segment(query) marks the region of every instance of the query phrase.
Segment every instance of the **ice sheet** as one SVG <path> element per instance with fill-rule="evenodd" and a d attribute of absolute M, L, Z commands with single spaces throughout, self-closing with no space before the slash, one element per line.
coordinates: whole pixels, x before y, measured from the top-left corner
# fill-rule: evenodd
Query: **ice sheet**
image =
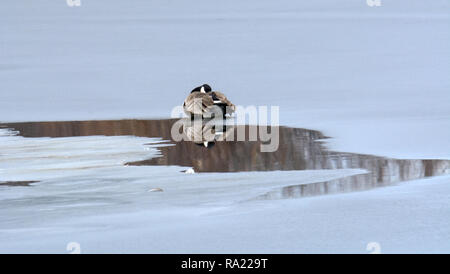
<path fill-rule="evenodd" d="M 19 0 L 3 2 L 0 12 L 0 121 L 22 121 L 168 117 L 173 107 L 181 104 L 187 94 L 193 87 L 205 82 L 222 91 L 237 105 L 279 105 L 281 124 L 317 129 L 333 137 L 329 144 L 335 149 L 400 158 L 450 158 L 450 101 L 448 97 L 450 86 L 450 34 L 448 30 L 450 2 L 413 0 L 383 1 L 381 7 L 369 7 L 364 0 L 338 1 L 241 1 L 235 0 L 219 3 L 203 0 L 184 1 L 140 0 L 133 3 L 117 0 L 84 0 L 80 7 L 68 7 L 65 0 L 32 1 Z"/>
<path fill-rule="evenodd" d="M 317 129 L 332 137 L 329 143 L 333 149 L 401 158 L 450 158 L 450 31 L 449 1 L 382 1 L 382 7 L 368 7 L 365 0 L 327 1 L 206 1 L 156 1 L 83 0 L 80 7 L 68 7 L 65 1 L 44 0 L 40 1 L 12 0 L 2 2 L 0 10 L 0 121 L 22 121 L 168 117 L 173 107 L 180 104 L 193 87 L 205 82 L 222 91 L 237 105 L 280 105 L 281 124 Z M 42 179 L 31 187 L 2 187 L 0 194 L 0 252 L 66 252 L 67 242 L 79 242 L 83 252 L 366 252 L 367 242 L 379 242 L 382 252 L 449 252 L 449 176 L 434 178 L 371 191 L 295 200 L 251 201 L 251 197 L 271 189 L 295 183 L 328 180 L 363 172 L 358 170 L 217 174 L 183 174 L 180 167 L 128 167 L 119 165 L 124 159 L 155 155 L 153 150 L 146 151 L 141 142 L 156 141 L 129 137 L 92 137 L 58 140 L 46 139 L 24 140 L 2 136 L 0 155 L 4 159 L 1 176 L 12 180 Z M 164 192 L 147 192 L 154 187 L 162 187 Z M 12 158 L 11 151 L 21 157 Z"/>

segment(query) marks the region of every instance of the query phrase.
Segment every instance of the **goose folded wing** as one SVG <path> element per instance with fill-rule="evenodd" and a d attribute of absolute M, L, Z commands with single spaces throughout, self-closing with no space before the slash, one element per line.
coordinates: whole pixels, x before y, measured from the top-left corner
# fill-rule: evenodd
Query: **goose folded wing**
<path fill-rule="evenodd" d="M 198 92 L 192 92 L 186 99 L 184 103 L 184 107 L 185 111 L 186 111 L 193 114 L 200 115 L 208 111 L 209 108 L 214 105 L 214 101 L 211 97 L 204 93 Z"/>
<path fill-rule="evenodd" d="M 216 91 L 213 92 L 214 103 L 217 104 L 224 104 L 228 107 L 231 112 L 234 112 L 235 110 L 235 105 L 231 103 L 223 93 Z"/>

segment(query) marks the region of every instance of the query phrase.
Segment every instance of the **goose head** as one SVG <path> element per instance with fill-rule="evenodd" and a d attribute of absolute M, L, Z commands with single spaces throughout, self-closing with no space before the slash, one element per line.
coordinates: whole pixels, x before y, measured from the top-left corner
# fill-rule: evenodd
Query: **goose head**
<path fill-rule="evenodd" d="M 212 91 L 212 89 L 208 84 L 204 84 L 200 86 L 195 88 L 191 91 L 191 93 L 196 92 L 207 93 Z"/>

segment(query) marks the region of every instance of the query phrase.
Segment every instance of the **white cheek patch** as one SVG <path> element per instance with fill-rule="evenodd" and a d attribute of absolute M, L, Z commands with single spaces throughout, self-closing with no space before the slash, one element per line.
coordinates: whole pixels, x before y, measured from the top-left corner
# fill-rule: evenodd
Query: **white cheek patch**
<path fill-rule="evenodd" d="M 203 86 L 202 85 L 200 92 L 202 93 L 206 93 L 206 92 Z"/>

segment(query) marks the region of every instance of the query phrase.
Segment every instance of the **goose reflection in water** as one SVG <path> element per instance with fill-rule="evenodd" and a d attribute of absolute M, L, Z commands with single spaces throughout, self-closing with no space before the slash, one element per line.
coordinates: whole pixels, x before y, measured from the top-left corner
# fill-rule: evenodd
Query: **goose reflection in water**
<path fill-rule="evenodd" d="M 368 173 L 331 181 L 312 184 L 304 184 L 300 181 L 294 181 L 293 185 L 266 195 L 261 198 L 292 197 L 301 197 L 369 189 L 376 187 L 391 185 L 399 182 L 446 174 L 450 174 L 450 161 L 441 159 L 396 159 L 371 155 L 333 151 L 329 150 L 321 140 L 328 138 L 319 131 L 281 126 L 277 128 L 280 140 L 279 147 L 276 151 L 268 153 L 261 152 L 261 140 L 249 141 L 237 141 L 238 132 L 245 132 L 247 137 L 252 132 L 260 131 L 258 126 L 244 125 L 231 126 L 227 125 L 217 126 L 205 120 L 196 127 L 190 119 L 182 120 L 169 119 L 165 120 L 136 120 L 47 122 L 11 123 L 2 126 L 8 128 L 25 137 L 58 137 L 104 135 L 110 136 L 129 135 L 161 138 L 170 142 L 174 146 L 163 146 L 159 148 L 162 156 L 141 161 L 127 163 L 127 165 L 174 165 L 193 168 L 197 172 L 233 172 L 256 171 L 295 170 L 350 169 L 364 169 Z M 175 123 L 181 123 L 176 127 L 180 136 L 180 140 L 174 140 L 173 130 Z"/>
<path fill-rule="evenodd" d="M 199 146 L 203 146 L 207 148 L 212 148 L 217 141 L 224 141 L 230 138 L 234 131 L 234 126 L 224 124 L 221 120 L 218 124 L 212 119 L 199 119 L 197 120 L 185 118 L 186 119 L 182 119 L 182 130 L 185 136 L 183 140 L 192 142 Z"/>

